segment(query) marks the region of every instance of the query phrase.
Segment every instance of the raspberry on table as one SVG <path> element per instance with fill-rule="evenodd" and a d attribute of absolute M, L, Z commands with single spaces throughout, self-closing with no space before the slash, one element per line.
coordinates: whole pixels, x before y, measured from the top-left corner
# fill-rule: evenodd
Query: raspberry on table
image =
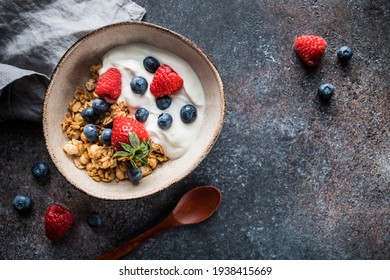
<path fill-rule="evenodd" d="M 73 224 L 74 218 L 73 213 L 69 210 L 62 206 L 57 204 L 52 204 L 48 206 L 45 215 L 45 233 L 48 239 L 53 240 L 51 241 L 56 241 L 62 238 L 69 230 Z"/>
<path fill-rule="evenodd" d="M 294 45 L 296 52 L 299 57 L 306 65 L 310 67 L 314 67 L 318 65 L 325 52 L 327 47 L 327 43 L 325 39 L 319 36 L 313 35 L 300 35 L 295 41 Z"/>

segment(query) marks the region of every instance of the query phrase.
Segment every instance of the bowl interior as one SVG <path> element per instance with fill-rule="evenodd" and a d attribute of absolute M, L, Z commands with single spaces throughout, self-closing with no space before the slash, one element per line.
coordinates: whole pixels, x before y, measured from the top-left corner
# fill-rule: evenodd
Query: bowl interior
<path fill-rule="evenodd" d="M 66 52 L 54 72 L 45 97 L 43 119 L 44 136 L 49 153 L 59 172 L 74 186 L 92 196 L 104 199 L 131 199 L 146 196 L 161 191 L 189 174 L 204 158 L 210 150 L 218 137 L 222 127 L 225 110 L 225 100 L 222 82 L 217 70 L 205 54 L 195 45 L 187 39 L 176 33 L 152 24 L 141 22 L 128 22 L 104 27 L 89 34 L 80 40 Z M 83 86 L 90 76 L 89 69 L 91 65 L 99 63 L 106 52 L 114 47 L 133 42 L 149 44 L 176 54 L 188 62 L 198 76 L 204 89 L 206 102 L 204 120 L 200 133 L 187 153 L 179 159 L 171 160 L 162 164 L 150 175 L 142 179 L 140 183 L 136 185 L 127 180 L 118 183 L 114 182 L 109 183 L 97 182 L 90 178 L 85 171 L 77 168 L 74 164 L 72 158 L 64 153 L 63 146 L 69 140 L 63 131 L 61 125 L 67 110 L 67 105 L 72 101 L 74 89 Z"/>

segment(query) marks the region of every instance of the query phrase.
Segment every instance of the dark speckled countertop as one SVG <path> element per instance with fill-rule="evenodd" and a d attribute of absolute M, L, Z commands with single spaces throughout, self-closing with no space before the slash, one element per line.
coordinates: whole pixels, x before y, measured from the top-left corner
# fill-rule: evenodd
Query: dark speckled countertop
<path fill-rule="evenodd" d="M 178 228 L 159 234 L 128 255 L 125 259 L 390 259 L 390 70 L 390 4 L 389 0 L 367 1 L 284 1 L 222 1 L 218 0 L 200 1 L 185 0 L 177 1 L 137 0 L 147 11 L 144 21 L 167 27 L 192 40 L 208 54 L 220 71 L 226 89 L 227 109 L 223 130 L 215 146 L 203 162 L 187 177 L 167 190 L 150 197 L 131 201 L 106 201 L 90 197 L 71 186 L 56 170 L 45 148 L 41 124 L 18 121 L 0 122 L 0 259 L 92 259 L 130 239 L 163 219 L 187 190 L 200 185 L 216 185 L 223 193 L 223 203 L 212 218 L 200 224 Z M 48 204 L 53 202 L 64 204 L 75 213 L 75 223 L 67 237 L 56 243 L 49 242 L 44 235 L 43 214 Z M 319 67 L 309 70 L 299 61 L 292 48 L 295 37 L 305 33 L 313 33 L 324 37 L 328 43 L 328 49 Z M 38 185 L 31 176 L 30 168 L 37 160 L 47 160 L 52 169 L 50 181 L 45 185 Z M 34 201 L 33 210 L 26 218 L 18 215 L 11 206 L 12 198 L 19 193 L 29 194 Z M 331 82 L 335 88 L 334 99 L 328 104 L 321 103 L 315 92 L 322 82 Z M 348 66 L 341 66 L 336 59 L 336 49 L 346 44 L 353 48 L 354 55 Z M 86 222 L 86 215 L 91 211 L 99 211 L 104 217 L 104 227 L 93 230 Z"/>

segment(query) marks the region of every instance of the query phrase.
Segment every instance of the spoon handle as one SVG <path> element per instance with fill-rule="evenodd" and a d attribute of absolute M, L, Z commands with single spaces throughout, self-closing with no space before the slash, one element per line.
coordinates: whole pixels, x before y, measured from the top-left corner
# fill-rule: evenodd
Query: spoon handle
<path fill-rule="evenodd" d="M 158 233 L 167 229 L 174 226 L 172 222 L 172 217 L 168 216 L 165 220 L 146 231 L 142 233 L 136 237 L 128 241 L 122 245 L 102 255 L 97 258 L 99 260 L 110 260 L 119 259 L 138 247 L 141 244 Z"/>

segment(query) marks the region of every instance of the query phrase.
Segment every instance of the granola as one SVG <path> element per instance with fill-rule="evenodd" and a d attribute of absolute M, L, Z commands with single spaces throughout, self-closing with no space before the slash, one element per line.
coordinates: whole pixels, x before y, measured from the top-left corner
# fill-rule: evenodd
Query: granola
<path fill-rule="evenodd" d="M 116 150 L 110 145 L 104 144 L 100 136 L 97 142 L 92 143 L 87 140 L 83 130 L 86 124 L 81 112 L 84 108 L 91 107 L 93 99 L 100 98 L 94 92 L 99 76 L 98 70 L 103 66 L 99 65 L 93 65 L 90 69 L 91 76 L 86 83 L 84 87 L 80 87 L 76 89 L 73 95 L 73 99 L 68 106 L 66 116 L 62 123 L 62 128 L 69 140 L 63 147 L 64 152 L 72 158 L 76 167 L 80 169 L 84 169 L 90 177 L 97 181 L 110 182 L 114 181 L 117 182 L 128 179 L 127 171 L 131 163 L 127 157 L 114 157 Z M 110 106 L 108 110 L 103 114 L 99 118 L 95 123 L 100 135 L 103 129 L 112 127 L 114 118 L 118 116 L 134 117 L 130 112 L 123 102 L 116 102 Z M 159 164 L 169 160 L 161 146 L 151 141 L 151 146 L 152 150 L 147 156 L 147 165 L 143 165 L 140 161 L 136 163 L 142 172 L 143 177 L 150 175 Z"/>

